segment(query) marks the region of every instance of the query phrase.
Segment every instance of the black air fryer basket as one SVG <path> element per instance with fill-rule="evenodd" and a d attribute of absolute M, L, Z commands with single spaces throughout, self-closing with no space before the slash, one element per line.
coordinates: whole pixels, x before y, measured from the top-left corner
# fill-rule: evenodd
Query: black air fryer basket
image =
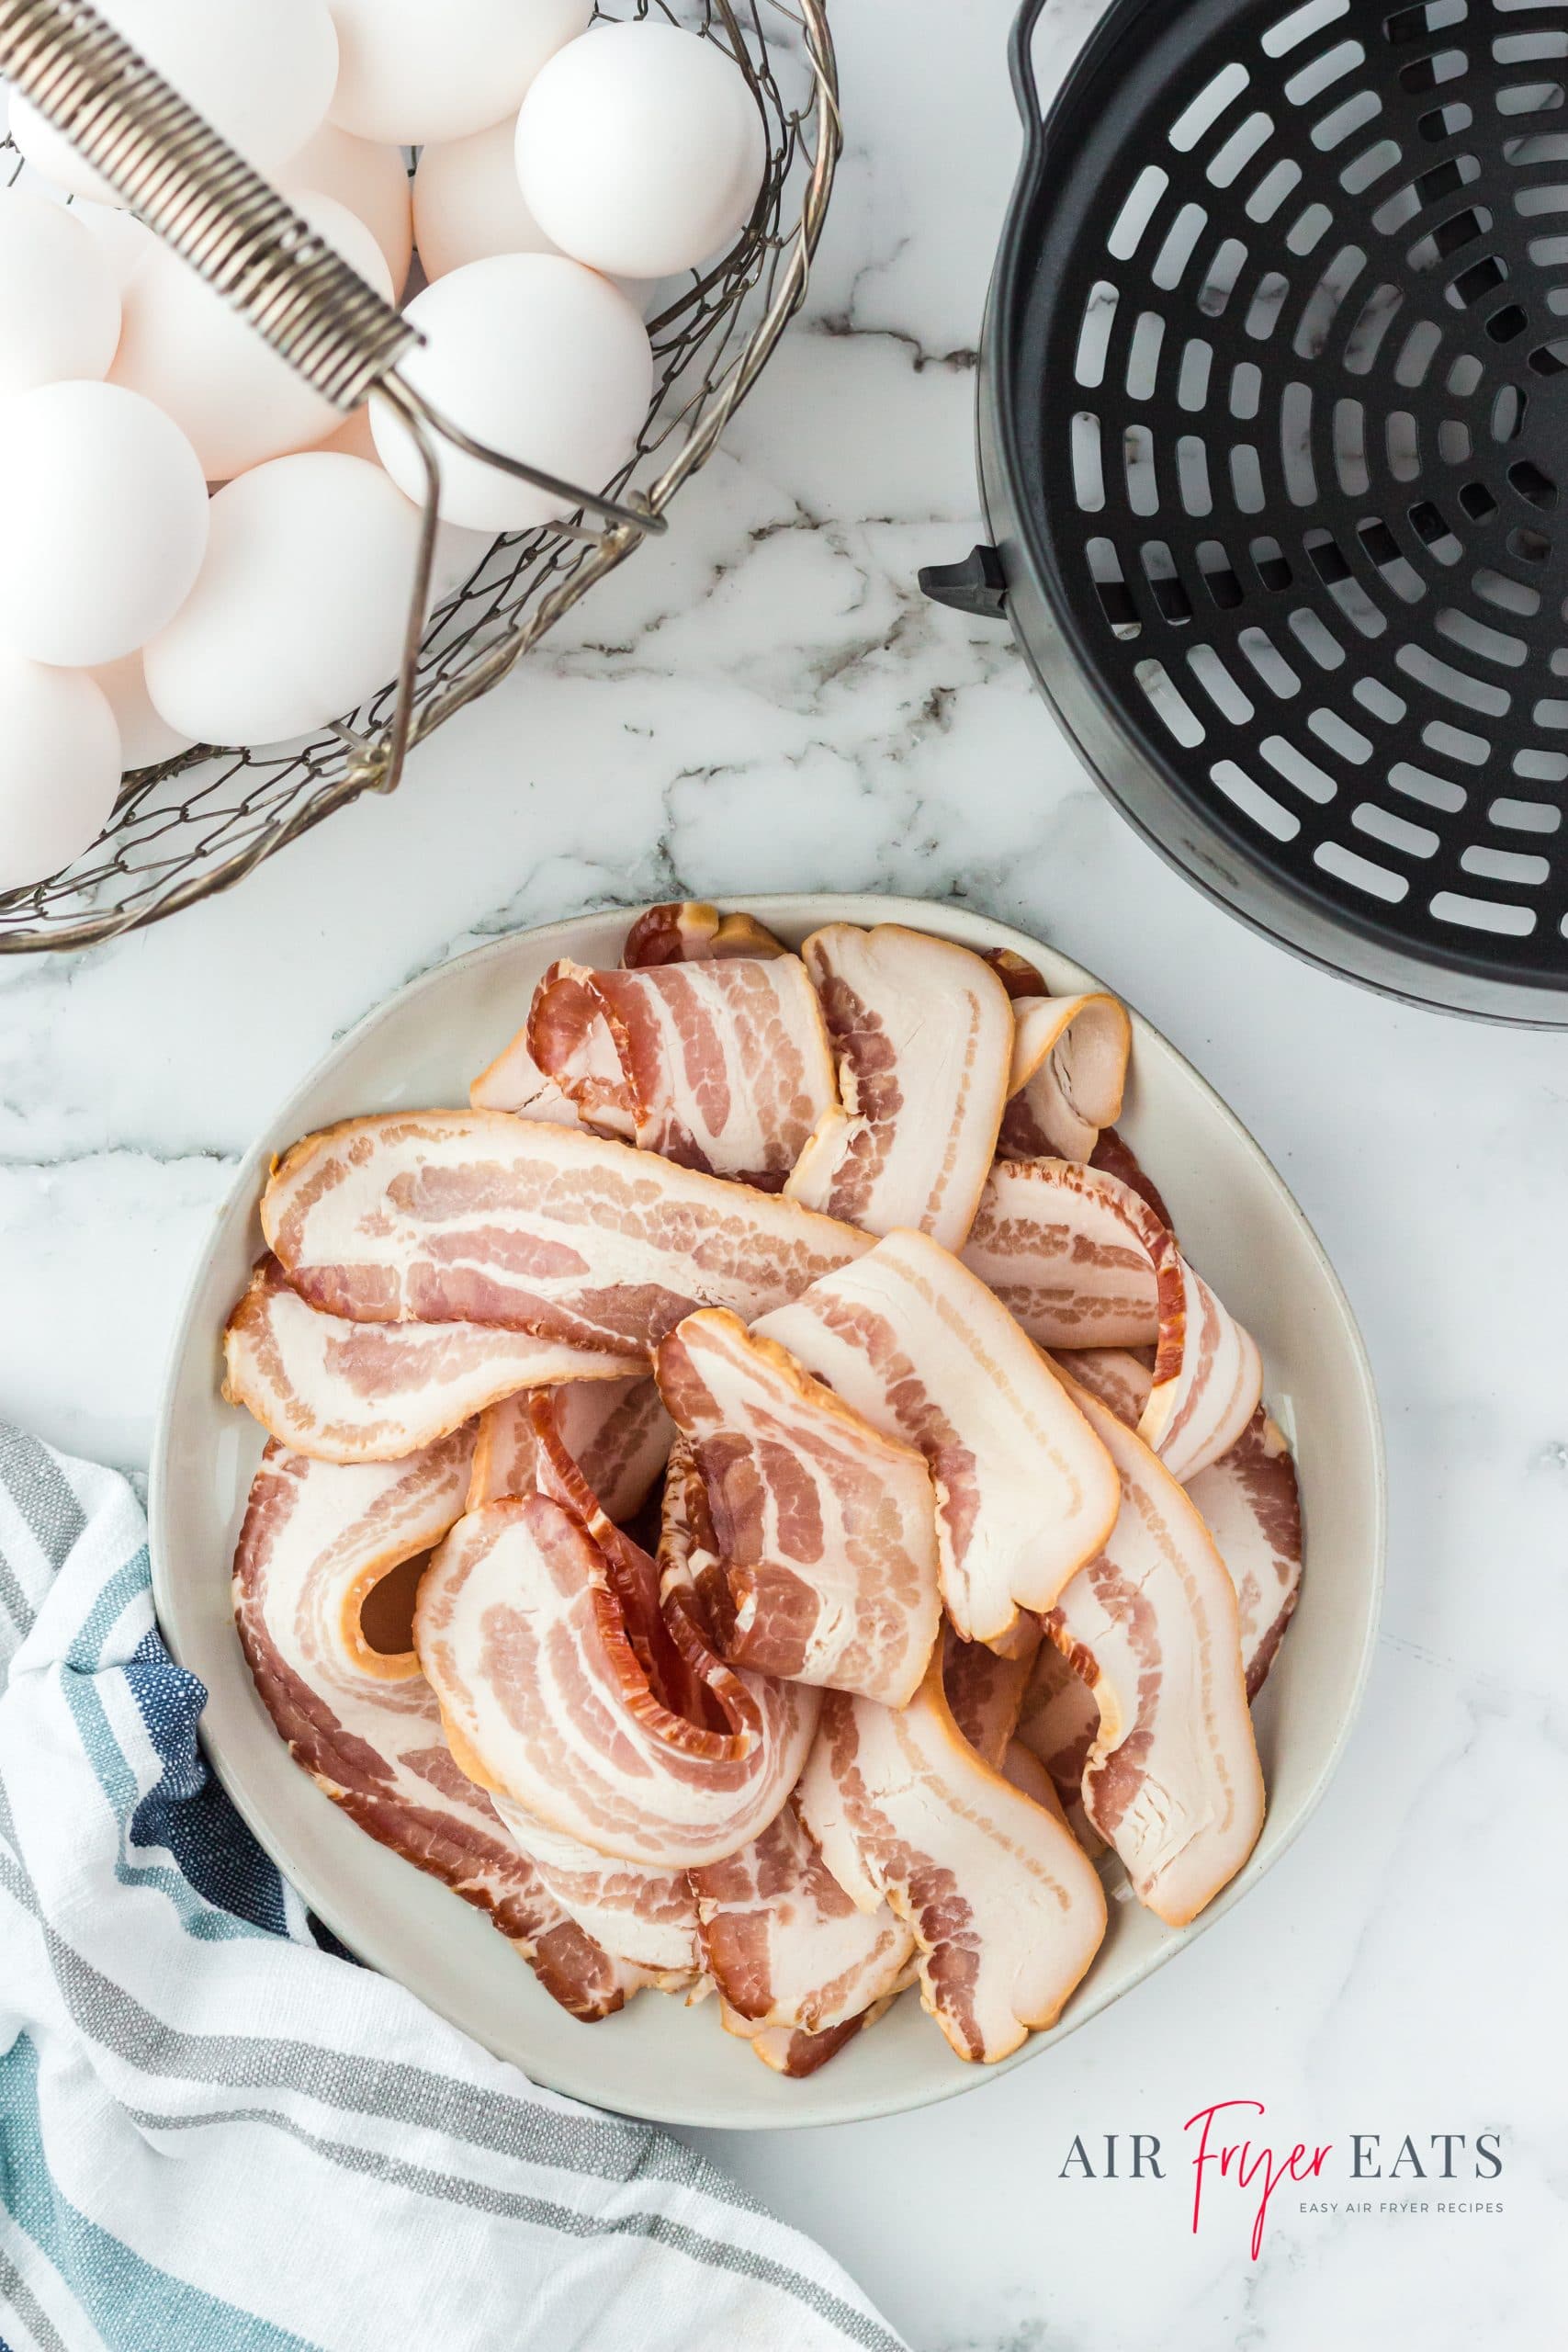
<path fill-rule="evenodd" d="M 1025 153 L 990 291 L 979 390 L 979 468 L 993 548 L 925 578 L 930 592 L 974 609 L 1006 611 L 1040 684 L 1122 812 L 1182 871 L 1245 920 L 1315 961 L 1415 1001 L 1504 1020 L 1568 1024 L 1568 6 L 1458 0 L 1393 8 L 1343 0 L 1117 0 L 1100 16 L 1043 109 L 1031 57 L 1042 0 L 1028 0 L 1013 33 L 1013 73 L 1027 127 Z"/>

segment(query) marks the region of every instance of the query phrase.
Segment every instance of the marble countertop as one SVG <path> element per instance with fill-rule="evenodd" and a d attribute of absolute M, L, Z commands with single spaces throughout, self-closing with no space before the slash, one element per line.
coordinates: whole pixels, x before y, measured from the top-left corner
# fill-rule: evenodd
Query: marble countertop
<path fill-rule="evenodd" d="M 1457 2352 L 1535 2334 L 1555 2309 L 1563 2237 L 1561 1845 L 1565 1790 L 1563 1548 L 1568 1478 L 1560 1204 L 1568 1151 L 1568 1044 L 1410 1011 L 1323 976 L 1252 936 L 1163 867 L 1090 785 L 1034 693 L 1004 628 L 933 608 L 915 588 L 917 566 L 962 555 L 979 533 L 972 458 L 973 346 L 1017 143 L 1002 53 L 1010 0 L 838 0 L 848 148 L 810 302 L 716 458 L 680 500 L 671 533 L 612 580 L 507 683 L 417 755 L 402 791 L 337 817 L 221 900 L 89 956 L 0 967 L 0 1411 L 71 1450 L 142 1466 L 174 1310 L 236 1160 L 271 1106 L 337 1034 L 420 970 L 490 935 L 603 902 L 784 888 L 880 888 L 965 902 L 1051 941 L 1106 976 L 1209 1076 L 1280 1168 L 1338 1268 L 1371 1347 L 1386 1417 L 1393 1505 L 1387 1608 L 1368 1700 L 1343 1768 L 1307 1831 L 1248 1902 L 1168 1970 L 1041 2061 L 927 2113 L 826 2132 L 706 2140 L 760 2196 L 828 2242 L 922 2352 L 1369 2352 L 1392 2341 Z M 1335 2144 L 1324 2183 L 1279 2189 L 1258 2261 L 1247 2244 L 1257 2197 L 1222 2183 L 1192 2234 L 1190 2115 L 1233 2098 L 1263 2102 L 1258 2141 Z M 1381 2135 L 1382 2180 L 1348 2180 L 1354 2133 Z M 1132 2132 L 1159 2136 L 1165 2179 L 1130 2178 Z M 1475 2136 L 1499 2134 L 1500 2175 L 1472 2177 Z M 1387 2176 L 1408 2132 L 1429 2177 Z M 1431 2136 L 1465 2134 L 1445 2184 Z"/>

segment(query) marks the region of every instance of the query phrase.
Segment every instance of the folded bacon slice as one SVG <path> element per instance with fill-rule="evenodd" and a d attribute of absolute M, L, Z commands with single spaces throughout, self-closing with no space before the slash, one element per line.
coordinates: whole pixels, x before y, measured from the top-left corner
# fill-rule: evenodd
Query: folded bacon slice
<path fill-rule="evenodd" d="M 807 939 L 801 954 L 818 990 L 838 1062 L 840 1104 L 827 1111 L 785 1187 L 793 1198 L 874 1234 L 907 1227 L 928 1233 L 951 1249 L 962 1247 L 995 1148 L 1011 1064 L 1013 1021 L 1006 989 L 994 971 L 968 950 L 892 923 L 866 931 L 843 923 L 828 925 Z"/>
<path fill-rule="evenodd" d="M 1138 1195 L 1163 1224 L 1174 1230 L 1175 1222 L 1158 1188 L 1139 1161 L 1137 1156 L 1114 1126 L 1108 1126 L 1100 1134 L 1089 1164 L 1122 1182 Z"/>
<path fill-rule="evenodd" d="M 581 2018 L 597 2018 L 616 2010 L 649 1977 L 609 1956 L 560 1908 L 503 1829 L 488 1799 L 455 1765 L 443 1738 L 438 1707 L 411 1649 L 373 1646 L 367 1634 L 412 1608 L 411 1575 L 461 1510 L 474 1439 L 465 1429 L 401 1463 L 344 1466 L 311 1460 L 269 1442 L 254 1479 L 234 1562 L 233 1595 L 238 1631 L 260 1695 L 299 1764 L 368 1833 L 489 1914 L 557 2000 Z"/>
<path fill-rule="evenodd" d="M 666 1993 L 684 1990 L 696 1983 L 703 1968 L 697 1943 L 697 1907 L 689 1873 L 654 1870 L 634 1862 L 609 1860 L 545 1824 L 504 1796 L 492 1799 L 498 1815 L 553 1899 L 604 1951 L 649 1973 Z"/>
<path fill-rule="evenodd" d="M 1084 1810 L 1084 1774 L 1100 1724 L 1100 1708 L 1088 1679 L 1052 1640 L 1043 1640 L 1035 1657 L 1017 1723 L 1014 1744 L 1037 1761 L 1052 1786 L 1064 1816 L 1087 1854 L 1096 1857 L 1107 1844 Z"/>
<path fill-rule="evenodd" d="M 675 1432 L 651 1376 L 646 1374 L 616 1381 L 570 1382 L 549 1392 L 556 1422 L 566 1449 L 579 1464 L 608 1518 L 619 1525 L 636 1517 L 663 1470 Z M 490 1408 L 479 1416 L 467 1508 L 474 1510 L 490 1500 L 533 1492 L 541 1484 L 537 1472 L 538 1441 L 531 1412 L 531 1392 L 524 1392 Z"/>
<path fill-rule="evenodd" d="M 870 1246 L 865 1238 L 799 1207 L 588 1134 L 491 1112 L 395 1113 L 344 1122 L 299 1142 L 276 1170 L 262 1200 L 263 1228 L 293 1288 L 320 1309 L 367 1322 L 474 1320 L 606 1351 L 648 1350 L 695 1306 L 724 1305 L 749 1317 L 782 1302 Z"/>
<path fill-rule="evenodd" d="M 759 1833 L 781 1808 L 795 1781 L 816 1722 L 818 1694 L 805 1686 L 732 1671 L 704 1647 L 694 1615 L 660 1614 L 656 1565 L 599 1516 L 592 1525 L 548 1493 L 491 1502 L 461 1520 L 434 1555 L 421 1584 L 414 1642 L 440 1703 L 451 1749 L 468 1774 L 548 1826 L 604 1855 L 672 1872 L 725 1857 Z"/>
<path fill-rule="evenodd" d="M 1146 1407 L 1153 1380 L 1154 1347 L 1134 1351 L 1111 1347 L 1075 1349 L 1064 1353 L 1060 1368 L 1108 1408 L 1129 1428 L 1137 1429 Z"/>
<path fill-rule="evenodd" d="M 1189 1480 L 1187 1493 L 1206 1523 L 1236 1589 L 1241 1645 L 1248 1699 L 1255 1697 L 1267 1676 L 1296 1603 L 1303 1563 L 1302 1510 L 1295 1465 L 1283 1434 L 1261 1405 L 1239 1440 L 1221 1459 Z"/>
<path fill-rule="evenodd" d="M 789 953 L 780 941 L 750 913 L 733 911 L 722 914 L 716 907 L 706 902 L 665 902 L 644 910 L 629 928 L 622 956 L 623 967 L 632 969 L 722 958 L 783 956 Z"/>
<path fill-rule="evenodd" d="M 966 1741 L 992 1769 L 1003 1772 L 1043 1637 L 1038 1621 L 1021 1612 L 1017 1629 L 1023 1637 L 1013 1645 L 1010 1655 L 1001 1655 L 982 1642 L 965 1642 L 950 1623 L 944 1631 L 943 1689 L 956 1725 Z"/>
<path fill-rule="evenodd" d="M 781 1188 L 820 1117 L 838 1101 L 833 1061 L 816 992 L 798 956 L 780 956 L 672 963 L 635 970 L 593 970 L 566 960 L 552 965 L 537 985 L 526 1024 L 527 1049 L 534 1061 L 573 1102 L 585 1125 L 691 1167 L 773 1192 Z"/>
<path fill-rule="evenodd" d="M 918 1447 L 927 1458 L 936 1493 L 939 1577 L 948 1612 L 964 1639 L 992 1642 L 1007 1637 L 1021 1608 L 1044 1610 L 1077 1569 L 1096 1553 L 1115 1521 L 1120 1498 L 1115 1471 L 1102 1445 L 1007 1309 L 966 1268 L 924 1236 L 899 1232 L 753 1325 L 874 1427 Z"/>
<path fill-rule="evenodd" d="M 368 1325 L 317 1311 L 299 1296 L 270 1253 L 260 1261 L 225 1329 L 225 1398 L 248 1408 L 270 1433 L 298 1452 L 339 1464 L 402 1459 L 458 1428 L 494 1401 L 524 1389 L 562 1381 L 613 1385 L 638 1368 L 638 1358 L 589 1350 L 496 1327 L 467 1323 Z"/>
<path fill-rule="evenodd" d="M 1175 1477 L 1183 1482 L 1230 1450 L 1250 1420 L 1262 1395 L 1262 1363 L 1256 1344 L 1183 1257 L 1172 1234 L 1138 1194 L 1109 1174 L 1062 1159 L 998 1161 L 989 1177 L 963 1258 L 1040 1346 L 1053 1350 L 1157 1344 L 1152 1384 L 1138 1428 Z"/>
<path fill-rule="evenodd" d="M 712 1587 L 719 1646 L 731 1663 L 901 1705 L 920 1683 L 941 1618 L 934 1496 L 924 1456 L 914 1446 L 880 1432 L 767 1337 L 756 1336 L 727 1310 L 708 1309 L 688 1317 L 660 1345 L 655 1368 L 666 1406 L 688 1442 L 705 1488 L 708 1521 L 724 1576 Z"/>
<path fill-rule="evenodd" d="M 1302 1521 L 1294 1466 L 1283 1436 L 1262 1406 L 1241 1439 L 1224 1458 L 1191 1479 L 1186 1491 L 1203 1519 L 1236 1589 L 1240 1647 L 1247 1698 L 1255 1698 L 1269 1671 L 1295 1604 L 1303 1564 Z M 1085 1850 L 1097 1853 L 1104 1844 L 1081 1808 L 1083 1775 L 1100 1717 L 1090 1686 L 1053 1643 L 1044 1643 L 1037 1654 L 1017 1724 L 1017 1739 L 1044 1765 Z M 1143 1400 L 1112 1394 L 1112 1386 L 1083 1383 L 1127 1425 L 1135 1427 Z M 1070 1357 L 1066 1369 L 1080 1375 L 1093 1351 L 1081 1351 Z M 1139 1372 L 1134 1359 L 1113 1359 Z"/>
<path fill-rule="evenodd" d="M 1159 1282 L 1153 1255 L 1156 1226 L 1140 1201 L 1111 1180 L 1066 1159 L 1043 1158 L 998 1161 L 991 1170 L 963 1255 L 964 1263 L 993 1289 L 1037 1345 L 1059 1351 L 1084 1347 L 1125 1349 L 1154 1344 L 1159 1336 Z"/>
<path fill-rule="evenodd" d="M 1244 1680 L 1235 1587 L 1195 1505 L 1140 1438 L 1085 1391 L 1077 1399 L 1115 1462 L 1122 1484 L 1122 1509 L 1103 1552 L 1071 1580 L 1044 1621 L 1045 1630 L 1089 1684 L 1100 1717 L 1083 1774 L 1083 1806 L 1097 1830 L 1114 1848 L 1140 1900 L 1173 1927 L 1188 1924 L 1244 1864 L 1262 1826 L 1264 1793 Z"/>
<path fill-rule="evenodd" d="M 961 1736 L 943 1694 L 941 1658 L 937 1656 L 917 1697 L 902 1711 L 829 1692 L 799 1791 L 802 1816 L 835 1878 L 863 1910 L 873 1911 L 884 1901 L 911 1927 L 919 1948 L 921 1999 L 959 2056 L 988 2062 L 1006 2056 L 1034 2029 L 1051 2025 L 1091 1962 L 1104 1934 L 1107 1909 L 1096 1872 L 1062 1823 L 986 1764 Z"/>
<path fill-rule="evenodd" d="M 914 1947 L 913 1934 L 884 1904 L 863 1913 L 829 1872 L 791 1801 L 759 1837 L 738 1853 L 694 1872 L 702 1955 L 719 1994 L 726 2029 L 750 2038 L 765 2063 L 774 2063 L 781 2036 L 809 2036 L 811 2047 L 784 2053 L 785 2072 L 813 2071 L 832 2053 L 823 2041 L 883 2007 L 904 1984 Z"/>
<path fill-rule="evenodd" d="M 1120 1115 L 1132 1040 L 1131 1024 L 1126 1010 L 1115 997 L 1098 991 L 1067 997 L 1030 996 L 1014 999 L 1015 1035 L 1007 1102 L 998 1147 L 1008 1157 L 1058 1157 L 1088 1162 L 1101 1134 Z"/>
<path fill-rule="evenodd" d="M 507 1112 L 516 1116 L 572 1127 L 580 1125 L 576 1105 L 535 1062 L 528 1045 L 526 1023 L 487 1067 L 469 1084 L 469 1102 L 472 1109 Z"/>
<path fill-rule="evenodd" d="M 817 2033 L 780 2027 L 759 2027 L 747 2032 L 753 2052 L 773 2071 L 790 2079 L 807 2078 L 883 2015 L 904 1985 L 900 1984 L 876 2003 L 852 2018 Z M 727 2031 L 740 2032 L 744 2022 L 721 2008 Z"/>

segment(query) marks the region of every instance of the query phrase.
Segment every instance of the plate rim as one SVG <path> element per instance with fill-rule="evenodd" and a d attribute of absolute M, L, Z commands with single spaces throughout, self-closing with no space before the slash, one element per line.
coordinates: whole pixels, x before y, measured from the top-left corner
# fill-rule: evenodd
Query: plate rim
<path fill-rule="evenodd" d="M 825 2117 L 789 2107 L 716 2116 L 703 2105 L 615 2103 L 520 2065 L 526 2077 L 553 2092 L 668 2128 L 712 2130 L 820 2130 L 917 2110 L 955 2098 L 1032 2060 L 1127 1996 L 1240 1904 L 1285 1855 L 1314 1815 L 1342 1761 L 1364 1703 L 1384 1598 L 1387 1537 L 1387 1470 L 1382 1412 L 1368 1351 L 1344 1285 L 1290 1186 L 1235 1112 L 1204 1076 L 1133 1001 L 1063 952 L 1000 920 L 942 899 L 919 900 L 891 893 L 725 892 L 724 907 L 792 923 L 897 922 L 980 949 L 1003 945 L 1065 968 L 1078 987 L 1116 993 L 1132 1018 L 1134 1042 L 1144 1034 L 1172 1057 L 1273 1189 L 1315 1265 L 1336 1314 L 1371 1451 L 1368 1603 L 1361 1644 L 1342 1717 L 1286 1832 L 1255 1871 L 1253 1859 L 1181 1933 L 1181 1943 L 1149 1959 L 1109 2001 L 1028 2037 L 1009 2057 L 986 2066 L 957 2064 L 950 2075 L 914 2086 L 910 2095 L 869 2096 L 849 2113 Z M 625 914 L 628 923 L 652 901 L 588 907 L 547 923 L 520 927 L 436 962 L 382 998 L 345 1029 L 275 1103 L 225 1191 L 185 1283 L 160 1381 L 146 1500 L 152 1588 L 160 1634 L 176 1663 L 193 1672 L 170 1622 L 176 1617 L 164 1538 L 169 1512 L 169 1459 L 175 1393 L 209 1274 L 213 1238 L 237 1206 L 254 1207 L 260 1180 L 274 1157 L 271 1137 L 295 1102 L 311 1091 L 378 1023 L 464 968 L 502 961 L 525 943 L 547 948 L 592 920 Z M 209 1734 L 206 1703 L 197 1726 L 202 1752 L 235 1809 L 284 1878 L 353 1957 L 423 2001 L 398 1969 L 383 1938 L 340 1908 L 334 1886 L 309 1860 L 277 1851 L 265 1809 Z M 446 2023 L 486 2047 L 482 2037 L 425 2002 Z M 510 2052 L 491 2052 L 505 2063 L 519 2064 Z"/>

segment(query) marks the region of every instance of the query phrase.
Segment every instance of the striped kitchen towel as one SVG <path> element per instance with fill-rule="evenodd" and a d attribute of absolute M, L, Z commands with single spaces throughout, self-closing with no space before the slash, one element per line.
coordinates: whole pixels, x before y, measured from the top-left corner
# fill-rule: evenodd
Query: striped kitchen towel
<path fill-rule="evenodd" d="M 834 2263 L 666 2134 L 551 2096 L 484 2052 L 395 1984 L 317 1946 L 301 1906 L 210 1778 L 195 1737 L 204 1689 L 168 1657 L 152 1618 L 144 1521 L 126 1480 L 0 1426 L 0 2352 L 379 2352 L 412 2344 L 451 2352 L 899 2352 L 897 2339 Z"/>

